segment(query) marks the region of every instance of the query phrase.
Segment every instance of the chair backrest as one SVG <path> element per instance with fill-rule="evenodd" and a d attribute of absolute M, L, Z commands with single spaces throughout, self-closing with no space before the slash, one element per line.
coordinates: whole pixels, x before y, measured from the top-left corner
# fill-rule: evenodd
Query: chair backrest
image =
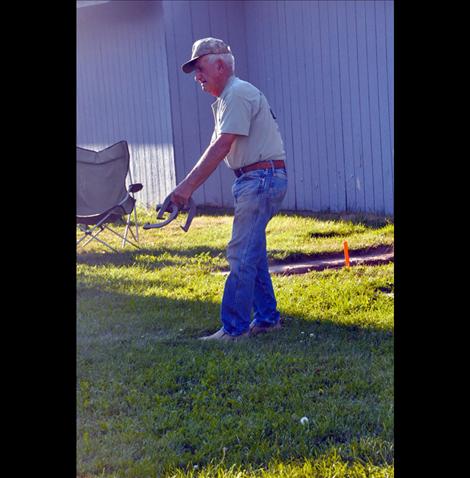
<path fill-rule="evenodd" d="M 94 151 L 79 147 L 76 148 L 77 173 L 77 216 L 88 216 L 102 213 L 118 204 L 127 195 L 126 178 L 129 171 L 129 153 L 127 141 L 121 141 L 100 151 Z"/>

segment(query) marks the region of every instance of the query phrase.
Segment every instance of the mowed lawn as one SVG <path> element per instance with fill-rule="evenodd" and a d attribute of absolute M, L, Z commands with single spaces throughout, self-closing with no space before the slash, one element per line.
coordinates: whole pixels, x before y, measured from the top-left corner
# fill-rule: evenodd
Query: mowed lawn
<path fill-rule="evenodd" d="M 272 277 L 284 325 L 281 331 L 235 343 L 205 343 L 196 339 L 220 328 L 219 309 L 225 276 L 219 272 L 227 268 L 225 249 L 231 233 L 231 213 L 205 210 L 196 216 L 187 234 L 179 228 L 186 216 L 182 215 L 164 229 L 139 230 L 141 250 L 127 246 L 121 249 L 120 240 L 106 232 L 99 235 L 122 252 L 114 254 L 95 241 L 77 253 L 77 476 L 82 477 L 275 477 L 392 477 L 394 473 L 393 355 L 394 263 L 310 272 L 302 275 Z M 385 218 L 366 216 L 308 216 L 279 214 L 268 225 L 268 246 L 270 261 L 287 261 L 290 257 L 342 250 L 344 240 L 348 241 L 351 258 L 355 250 L 380 245 L 393 245 L 394 224 Z M 155 213 L 139 210 L 139 223 L 154 221 Z"/>

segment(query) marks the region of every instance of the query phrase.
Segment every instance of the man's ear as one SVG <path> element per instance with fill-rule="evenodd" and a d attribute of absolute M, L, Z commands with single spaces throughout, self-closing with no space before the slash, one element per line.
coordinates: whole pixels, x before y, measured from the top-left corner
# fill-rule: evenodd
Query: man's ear
<path fill-rule="evenodd" d="M 217 71 L 220 72 L 224 70 L 225 69 L 225 65 L 223 61 L 224 60 L 218 59 L 217 58 L 216 63 Z"/>

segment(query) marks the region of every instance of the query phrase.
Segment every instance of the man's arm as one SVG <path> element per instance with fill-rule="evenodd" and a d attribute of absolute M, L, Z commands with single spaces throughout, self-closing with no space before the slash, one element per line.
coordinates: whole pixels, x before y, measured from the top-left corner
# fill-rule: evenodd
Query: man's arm
<path fill-rule="evenodd" d="M 194 167 L 172 192 L 171 201 L 180 206 L 185 206 L 188 202 L 190 197 L 197 188 L 204 183 L 217 167 L 222 160 L 227 156 L 233 142 L 237 136 L 236 134 L 222 133 L 214 142 L 209 145 Z"/>

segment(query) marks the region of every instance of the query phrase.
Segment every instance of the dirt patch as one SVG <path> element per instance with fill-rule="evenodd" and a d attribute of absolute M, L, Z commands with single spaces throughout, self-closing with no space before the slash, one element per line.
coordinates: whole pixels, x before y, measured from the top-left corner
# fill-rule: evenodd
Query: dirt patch
<path fill-rule="evenodd" d="M 294 254 L 283 260 L 275 260 L 270 262 L 269 271 L 272 274 L 286 275 L 297 274 L 302 274 L 314 270 L 320 271 L 329 268 L 340 268 L 345 266 L 344 252 L 325 252 L 316 254 Z M 378 246 L 355 250 L 349 249 L 350 266 L 365 265 L 379 265 L 394 261 L 394 251 L 393 246 L 382 245 Z M 220 274 L 227 275 L 229 271 L 221 271 Z"/>
<path fill-rule="evenodd" d="M 330 253 L 329 252 L 312 255 L 301 254 L 290 257 L 284 261 L 278 261 L 270 266 L 269 270 L 271 274 L 278 274 L 285 275 L 306 273 L 312 270 L 323 270 L 329 268 L 340 268 L 345 266 L 345 260 L 343 252 L 337 253 L 338 252 Z M 364 249 L 354 250 L 349 250 L 350 266 L 365 265 L 378 265 L 394 261 L 394 251 L 393 246 L 378 246 Z"/>

